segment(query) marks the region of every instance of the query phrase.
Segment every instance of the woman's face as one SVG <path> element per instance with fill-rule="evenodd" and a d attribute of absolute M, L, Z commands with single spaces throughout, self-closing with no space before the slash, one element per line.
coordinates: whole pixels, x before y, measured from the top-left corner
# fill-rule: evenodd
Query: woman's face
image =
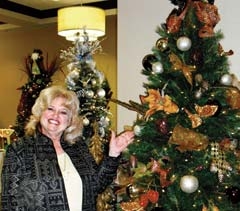
<path fill-rule="evenodd" d="M 60 138 L 60 137 L 65 129 L 69 126 L 71 119 L 71 113 L 69 109 L 64 106 L 65 104 L 66 99 L 61 97 L 56 97 L 51 103 L 45 111 L 43 111 L 40 120 L 41 127 L 42 129 L 42 133 L 46 135 L 51 138 Z"/>

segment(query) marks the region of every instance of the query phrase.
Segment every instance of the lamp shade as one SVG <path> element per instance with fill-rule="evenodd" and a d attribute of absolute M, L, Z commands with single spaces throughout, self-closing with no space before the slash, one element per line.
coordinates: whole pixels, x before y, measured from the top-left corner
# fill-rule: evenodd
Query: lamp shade
<path fill-rule="evenodd" d="M 66 37 L 67 40 L 72 40 L 76 39 L 76 35 L 82 36 L 85 32 L 88 34 L 89 40 L 96 40 L 97 38 L 105 35 L 105 11 L 99 8 L 86 6 L 73 6 L 75 7 L 70 7 L 62 8 L 58 10 L 58 35 Z"/>

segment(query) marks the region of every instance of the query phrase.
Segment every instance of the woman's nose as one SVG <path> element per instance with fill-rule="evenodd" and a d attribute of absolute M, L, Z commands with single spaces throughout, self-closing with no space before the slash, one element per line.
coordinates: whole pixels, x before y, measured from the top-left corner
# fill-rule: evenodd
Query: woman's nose
<path fill-rule="evenodd" d="M 54 111 L 53 114 L 54 117 L 58 117 L 60 112 L 56 111 Z"/>

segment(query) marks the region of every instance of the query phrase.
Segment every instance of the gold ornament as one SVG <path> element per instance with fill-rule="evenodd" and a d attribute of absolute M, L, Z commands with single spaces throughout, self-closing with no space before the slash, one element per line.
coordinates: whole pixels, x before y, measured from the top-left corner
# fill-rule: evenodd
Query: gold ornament
<path fill-rule="evenodd" d="M 157 49 L 158 49 L 162 52 L 163 52 L 168 49 L 168 39 L 166 38 L 159 38 L 156 43 L 155 46 L 156 44 Z"/>
<path fill-rule="evenodd" d="M 213 142 L 212 144 L 211 142 L 211 154 L 212 158 L 211 169 L 212 172 L 217 172 L 218 174 L 218 178 L 221 183 L 223 181 L 224 173 L 225 175 L 227 171 L 232 171 L 232 167 L 230 165 L 226 160 L 226 156 L 224 151 L 220 149 L 220 147 L 219 143 L 217 143 Z"/>

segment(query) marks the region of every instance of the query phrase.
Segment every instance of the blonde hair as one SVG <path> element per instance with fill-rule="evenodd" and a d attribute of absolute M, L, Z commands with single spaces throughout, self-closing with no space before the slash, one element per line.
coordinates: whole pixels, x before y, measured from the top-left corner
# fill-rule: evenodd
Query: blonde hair
<path fill-rule="evenodd" d="M 64 107 L 65 106 L 70 112 L 71 117 L 70 115 L 71 120 L 70 125 L 64 132 L 64 140 L 70 143 L 74 143 L 81 134 L 82 136 L 82 130 L 83 126 L 82 123 L 82 119 L 79 115 L 79 101 L 77 95 L 72 91 L 66 89 L 66 88 L 62 86 L 58 86 L 54 85 L 56 86 L 51 86 L 46 88 L 42 90 L 39 96 L 36 100 L 35 103 L 32 108 L 32 114 L 30 117 L 30 119 L 25 128 L 25 134 L 28 135 L 34 135 L 39 124 L 42 113 L 42 112 L 46 110 L 54 99 L 58 97 L 62 97 L 62 98 L 66 99 Z"/>

